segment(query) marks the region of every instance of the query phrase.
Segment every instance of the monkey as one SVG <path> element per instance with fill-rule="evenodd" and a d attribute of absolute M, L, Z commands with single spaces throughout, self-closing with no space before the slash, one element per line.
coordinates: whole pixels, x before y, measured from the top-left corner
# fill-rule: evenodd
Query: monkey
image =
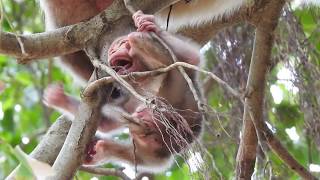
<path fill-rule="evenodd" d="M 129 129 L 133 144 L 123 144 L 110 139 L 99 139 L 93 143 L 88 150 L 84 165 L 94 165 L 109 162 L 118 163 L 125 163 L 137 168 L 140 171 L 157 173 L 166 170 L 172 163 L 174 154 L 184 151 L 195 139 L 199 137 L 202 127 L 202 117 L 192 93 L 180 72 L 176 69 L 164 74 L 154 77 L 150 77 L 132 80 L 127 80 L 139 93 L 145 96 L 152 97 L 156 96 L 160 98 L 154 100 L 157 108 L 153 109 L 147 106 L 134 97 L 130 96 L 121 100 L 121 93 L 117 92 L 113 96 L 112 102 L 116 104 L 118 108 L 136 118 L 142 123 L 139 125 L 131 123 L 127 125 Z M 186 39 L 182 39 L 162 30 L 156 25 L 154 16 L 143 14 L 140 10 L 133 15 L 133 19 L 137 28 L 137 32 L 132 32 L 115 40 L 111 45 L 108 51 L 108 64 L 119 74 L 127 74 L 131 72 L 148 71 L 168 66 L 173 63 L 173 59 L 160 43 L 149 33 L 152 32 L 156 34 L 167 43 L 174 52 L 178 60 L 194 65 L 198 65 L 200 61 L 199 47 L 191 43 L 187 43 Z M 46 90 L 44 99 L 47 105 L 53 107 L 58 107 L 65 110 L 71 114 L 75 114 L 79 102 L 65 94 L 62 87 L 55 85 Z M 100 121 L 108 124 L 103 127 L 98 127 L 98 130 L 107 133 L 125 125 L 118 119 L 120 115 L 111 114 L 116 112 L 108 112 L 111 107 L 108 103 L 101 113 L 106 114 L 106 118 Z M 193 71 L 187 71 L 188 76 L 196 83 L 197 74 Z"/>
<path fill-rule="evenodd" d="M 45 17 L 45 23 L 47 31 L 55 29 L 61 27 L 77 23 L 88 19 L 96 15 L 111 4 L 113 0 L 41 0 L 40 5 L 44 13 Z M 94 68 L 86 54 L 82 50 L 74 53 L 68 54 L 61 57 L 60 56 L 61 62 L 59 65 L 65 67 L 65 69 L 69 70 L 74 79 L 81 85 L 85 84 L 90 78 Z"/>
<path fill-rule="evenodd" d="M 236 0 L 238 1 L 230 0 L 181 0 L 173 3 L 169 24 L 169 30 L 173 32 L 185 25 L 197 25 L 210 20 L 221 17 L 221 16 L 231 14 L 239 8 L 247 0 Z M 50 30 L 84 21 L 96 15 L 110 6 L 113 0 L 41 0 L 40 5 L 44 13 L 45 17 L 46 30 Z M 79 51 L 61 57 L 61 66 L 71 71 L 71 74 L 77 82 L 78 82 L 82 85 L 86 83 L 90 77 L 93 71 L 93 67 L 89 59 L 83 51 Z M 166 26 L 166 21 L 170 8 L 166 7 L 155 14 L 155 21 L 163 27 Z"/>
<path fill-rule="evenodd" d="M 168 31 L 175 32 L 182 27 L 189 26 L 196 26 L 226 16 L 232 15 L 242 7 L 247 5 L 249 0 L 180 0 L 175 2 L 169 7 L 165 7 L 155 14 L 156 23 L 163 27 L 167 26 L 167 18 L 169 18 Z M 91 18 L 110 6 L 114 0 L 41 0 L 40 3 L 42 9 L 45 15 L 46 29 L 50 30 L 68 25 L 74 24 Z M 93 67 L 83 50 L 75 53 L 69 54 L 62 57 L 63 67 L 68 67 L 71 71 L 71 73 L 76 80 L 82 84 L 89 79 L 93 71 Z M 302 0 L 303 4 L 320 4 L 320 0 Z M 294 0 L 288 0 L 288 2 L 292 2 Z"/>

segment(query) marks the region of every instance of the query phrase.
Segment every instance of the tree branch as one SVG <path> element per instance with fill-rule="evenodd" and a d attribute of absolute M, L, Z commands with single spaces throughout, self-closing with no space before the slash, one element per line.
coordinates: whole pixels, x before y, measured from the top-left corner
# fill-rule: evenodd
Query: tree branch
<path fill-rule="evenodd" d="M 247 85 L 247 90 L 249 93 L 245 101 L 245 105 L 243 121 L 243 133 L 237 156 L 237 162 L 236 175 L 237 179 L 250 179 L 254 169 L 257 144 L 257 132 L 260 143 L 262 139 L 262 136 L 266 138 L 269 145 L 289 167 L 296 172 L 302 177 L 306 179 L 315 179 L 314 176 L 295 160 L 274 136 L 272 132 L 268 128 L 263 119 L 262 113 L 263 115 L 264 94 L 266 83 L 266 77 L 270 63 L 270 57 L 274 39 L 273 34 L 277 25 L 281 10 L 285 2 L 284 0 L 272 0 L 265 4 L 264 8 L 251 18 L 250 22 L 256 26 L 256 31 L 254 48 L 249 73 Z"/>
<path fill-rule="evenodd" d="M 231 94 L 237 98 L 241 100 L 242 100 L 243 96 L 237 91 L 230 86 L 228 84 L 213 73 L 208 71 L 206 71 L 196 66 L 183 62 L 176 62 L 166 67 L 157 69 L 156 70 L 140 72 L 131 72 L 130 74 L 126 75 L 118 75 L 120 79 L 121 78 L 124 79 L 149 77 L 152 76 L 156 76 L 161 74 L 166 73 L 180 66 L 186 68 L 194 70 L 204 74 L 218 83 L 222 88 L 227 90 Z M 84 95 L 88 95 L 92 94 L 95 90 L 103 85 L 106 85 L 115 81 L 117 80 L 111 76 L 107 77 L 104 77 L 95 81 L 91 83 L 84 89 L 83 93 Z M 104 70 L 104 64 L 100 63 L 99 67 L 103 68 Z"/>
<path fill-rule="evenodd" d="M 263 34 L 260 33 L 261 27 L 257 25 L 254 47 L 249 72 L 246 89 L 248 95 L 245 101 L 243 120 L 243 124 L 241 140 L 237 155 L 236 175 L 237 179 L 250 179 L 254 170 L 258 140 L 253 122 L 252 121 L 248 107 L 253 107 L 252 112 L 255 118 L 264 123 L 262 119 L 264 96 L 266 77 L 267 72 L 270 61 L 271 51 L 273 43 L 273 33 L 276 27 L 280 12 L 284 3 L 284 0 L 273 0 L 268 3 L 264 8 L 253 16 L 257 22 L 265 21 L 264 29 L 265 33 Z"/>
<path fill-rule="evenodd" d="M 30 156 L 40 161 L 47 163 L 51 165 L 53 164 L 61 149 L 66 138 L 71 125 L 71 121 L 66 118 L 65 116 L 60 116 L 55 122 L 49 129 L 46 134 L 37 146 L 32 152 Z M 16 172 L 18 172 L 21 167 L 20 164 L 19 166 L 15 168 L 7 178 L 8 179 L 15 179 Z"/>
<path fill-rule="evenodd" d="M 92 96 L 88 97 L 83 97 L 77 112 L 74 119 L 69 132 L 64 144 L 56 160 L 53 165 L 53 170 L 57 173 L 53 176 L 48 179 L 71 179 L 75 173 L 78 167 L 82 164 L 83 160 L 86 155 L 86 149 L 92 137 L 95 133 L 98 125 L 98 123 L 101 118 L 101 108 L 110 95 L 111 94 L 112 86 L 107 86 L 97 89 L 96 92 Z M 94 71 L 91 80 L 96 79 L 96 71 Z"/>

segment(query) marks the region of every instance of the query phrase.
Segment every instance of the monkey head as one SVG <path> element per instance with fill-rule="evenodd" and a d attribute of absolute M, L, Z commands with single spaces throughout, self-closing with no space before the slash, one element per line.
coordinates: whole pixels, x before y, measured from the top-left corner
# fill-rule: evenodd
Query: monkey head
<path fill-rule="evenodd" d="M 111 45 L 108 51 L 108 62 L 110 66 L 114 68 L 115 71 L 119 74 L 126 74 L 132 72 L 148 71 L 157 69 L 171 64 L 172 60 L 167 52 L 161 44 L 154 39 L 150 33 L 144 32 L 133 32 L 126 36 L 123 36 L 115 40 Z"/>

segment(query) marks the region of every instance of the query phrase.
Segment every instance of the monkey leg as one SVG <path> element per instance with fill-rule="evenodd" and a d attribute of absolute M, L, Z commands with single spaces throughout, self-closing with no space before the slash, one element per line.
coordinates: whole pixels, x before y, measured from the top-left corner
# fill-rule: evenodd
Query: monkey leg
<path fill-rule="evenodd" d="M 155 152 L 159 149 L 156 149 L 151 145 L 144 147 L 139 146 L 139 144 L 131 145 L 118 143 L 112 140 L 98 140 L 94 146 L 89 147 L 87 152 L 87 156 L 84 162 L 85 165 L 99 165 L 111 162 L 111 163 L 115 163 L 120 165 L 123 163 L 130 165 L 132 167 L 137 167 L 139 171 L 154 172 L 161 172 L 171 166 L 172 161 L 171 156 L 160 156 Z"/>

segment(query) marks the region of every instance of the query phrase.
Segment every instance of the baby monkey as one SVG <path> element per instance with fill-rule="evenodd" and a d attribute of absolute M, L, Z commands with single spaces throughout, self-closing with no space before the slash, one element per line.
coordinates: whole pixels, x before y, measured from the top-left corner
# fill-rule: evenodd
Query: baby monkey
<path fill-rule="evenodd" d="M 147 77 L 127 80 L 136 90 L 140 94 L 147 97 L 156 97 L 154 101 L 156 108 L 152 108 L 147 106 L 131 95 L 127 98 L 124 97 L 121 88 L 116 88 L 111 98 L 116 107 L 129 114 L 134 118 L 139 119 L 141 126 L 130 122 L 128 126 L 133 143 L 129 144 L 120 143 L 110 139 L 98 139 L 88 150 L 87 157 L 84 164 L 89 165 L 95 165 L 109 162 L 118 163 L 127 163 L 133 167 L 137 167 L 138 171 L 151 172 L 161 172 L 169 168 L 172 163 L 173 155 L 184 150 L 199 136 L 202 126 L 202 118 L 192 94 L 187 83 L 179 71 L 175 69 L 164 74 L 153 77 Z M 139 11 L 132 16 L 138 31 L 119 38 L 112 43 L 108 51 L 108 63 L 117 73 L 122 75 L 134 72 L 150 71 L 167 66 L 173 63 L 173 59 L 161 43 L 158 42 L 151 33 L 155 34 L 163 40 L 174 52 L 178 60 L 194 65 L 198 65 L 200 60 L 199 48 L 187 40 L 182 37 L 178 37 L 160 29 L 155 23 L 153 15 L 147 15 Z M 70 114 L 76 114 L 79 102 L 73 98 L 65 94 L 62 87 L 57 85 L 48 87 L 45 93 L 44 100 L 48 106 L 61 109 Z M 110 109 L 111 105 L 106 105 L 102 112 L 106 117 L 100 120 L 100 125 L 98 130 L 104 133 L 108 133 L 126 125 L 124 122 L 119 120 L 120 115 L 114 115 Z M 192 71 L 187 71 L 188 75 L 196 86 L 196 73 Z"/>

